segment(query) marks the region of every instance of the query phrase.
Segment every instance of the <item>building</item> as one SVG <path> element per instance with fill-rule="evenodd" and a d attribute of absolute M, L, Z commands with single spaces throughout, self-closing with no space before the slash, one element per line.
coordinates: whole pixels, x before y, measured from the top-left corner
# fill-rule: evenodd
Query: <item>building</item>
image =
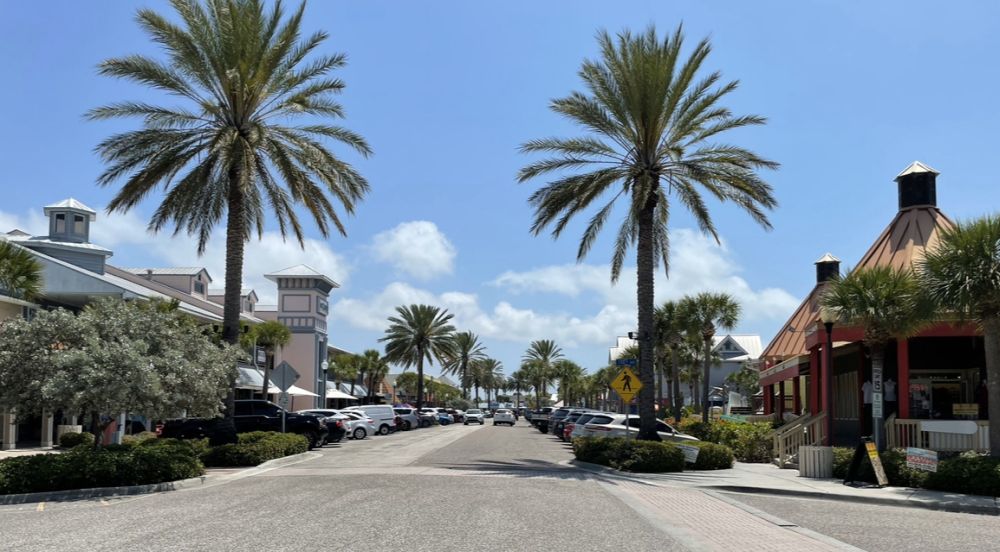
<path fill-rule="evenodd" d="M 177 302 L 179 310 L 205 323 L 222 326 L 222 290 L 211 287 L 213 279 L 204 267 L 125 268 L 109 264 L 113 251 L 90 242 L 91 227 L 97 222 L 97 212 L 72 198 L 44 207 L 49 232 L 43 236 L 34 236 L 15 228 L 0 237 L 25 248 L 33 254 L 43 269 L 43 292 L 34 304 L 0 294 L 0 320 L 13 317 L 28 317 L 37 309 L 64 308 L 77 311 L 99 297 L 116 297 L 126 300 L 164 300 Z M 300 378 L 290 391 L 292 409 L 325 406 L 327 389 L 326 366 L 328 346 L 327 327 L 328 295 L 338 284 L 304 264 L 266 274 L 267 278 L 276 284 L 278 305 L 258 305 L 258 294 L 252 289 L 241 290 L 241 321 L 247 326 L 266 320 L 276 320 L 289 327 L 293 335 L 292 342 L 275 353 L 275 363 L 287 361 L 299 372 Z M 75 416 L 56 412 L 43 418 L 24 416 L 16 418 L 6 410 L 0 417 L 3 449 L 13 448 L 19 444 L 50 446 L 55 438 L 55 424 L 75 424 Z M 246 365 L 241 365 L 237 385 L 239 398 L 261 397 L 263 356 L 259 354 Z M 273 398 L 280 391 L 272 386 L 268 394 Z"/>
<path fill-rule="evenodd" d="M 977 389 L 985 377 L 984 338 L 975 326 L 945 321 L 945 315 L 915 336 L 890 342 L 884 363 L 883 394 L 873 393 L 871 359 L 863 343 L 863 329 L 833 325 L 830 334 L 820 317 L 819 301 L 828 282 L 841 272 L 840 260 L 828 253 L 815 262 L 815 286 L 762 353 L 760 381 L 764 389 L 764 413 L 780 416 L 802 416 L 781 431 L 808 435 L 811 442 L 840 445 L 855 445 L 860 437 L 873 434 L 873 413 L 880 398 L 888 446 L 911 446 L 947 451 L 988 448 L 988 425 L 977 404 Z M 860 267 L 912 267 L 937 240 L 940 232 L 954 224 L 937 206 L 936 182 L 939 172 L 916 161 L 896 176 L 899 210 L 855 266 Z M 832 382 L 830 400 L 826 400 L 822 388 L 827 375 Z"/>

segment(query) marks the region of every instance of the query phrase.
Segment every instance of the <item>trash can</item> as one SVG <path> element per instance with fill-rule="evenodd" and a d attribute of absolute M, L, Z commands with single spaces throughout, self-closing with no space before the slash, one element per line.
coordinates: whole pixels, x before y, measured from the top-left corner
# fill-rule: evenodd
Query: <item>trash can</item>
<path fill-rule="evenodd" d="M 817 478 L 833 478 L 833 451 L 832 447 L 820 446 L 801 446 L 799 449 L 799 467 L 800 477 Z"/>

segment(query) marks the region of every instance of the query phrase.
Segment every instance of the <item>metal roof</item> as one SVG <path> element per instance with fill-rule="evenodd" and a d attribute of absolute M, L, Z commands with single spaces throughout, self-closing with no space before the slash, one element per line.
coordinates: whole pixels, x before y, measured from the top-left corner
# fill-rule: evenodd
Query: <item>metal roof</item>
<path fill-rule="evenodd" d="M 263 275 L 269 280 L 277 282 L 277 279 L 282 277 L 289 278 L 295 277 L 312 278 L 320 279 L 334 288 L 338 288 L 339 284 L 325 275 L 304 264 L 294 266 L 275 272 Z"/>
<path fill-rule="evenodd" d="M 926 173 L 940 174 L 938 171 L 919 161 L 914 161 L 894 178 L 895 180 L 911 174 Z"/>
<path fill-rule="evenodd" d="M 826 252 L 821 258 L 817 260 L 814 264 L 827 263 L 836 262 L 838 263 L 842 261 L 828 252 Z"/>
<path fill-rule="evenodd" d="M 194 276 L 204 271 L 207 275 L 208 273 L 204 267 L 168 267 L 166 268 L 122 268 L 120 269 L 138 275 L 144 275 L 150 273 L 157 275 L 185 275 Z"/>
<path fill-rule="evenodd" d="M 935 206 L 920 206 L 903 210 L 897 213 L 893 220 L 864 255 L 856 267 L 890 266 L 896 268 L 912 268 L 915 262 L 922 258 L 926 249 L 935 245 L 938 240 L 940 230 L 952 228 L 954 223 Z"/>
<path fill-rule="evenodd" d="M 96 220 L 96 211 L 87 206 L 81 202 L 72 198 L 68 198 L 53 204 L 48 205 L 43 208 L 43 212 L 47 216 L 54 210 L 60 210 L 65 209 L 83 212 L 88 214 L 91 221 Z"/>

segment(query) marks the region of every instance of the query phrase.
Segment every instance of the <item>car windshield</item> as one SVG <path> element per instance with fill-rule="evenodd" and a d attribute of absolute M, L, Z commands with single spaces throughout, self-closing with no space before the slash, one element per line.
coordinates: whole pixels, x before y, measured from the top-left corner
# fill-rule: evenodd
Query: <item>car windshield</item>
<path fill-rule="evenodd" d="M 481 412 L 481 410 L 477 409 L 471 409 L 467 411 L 468 414 L 473 415 L 480 414 Z"/>

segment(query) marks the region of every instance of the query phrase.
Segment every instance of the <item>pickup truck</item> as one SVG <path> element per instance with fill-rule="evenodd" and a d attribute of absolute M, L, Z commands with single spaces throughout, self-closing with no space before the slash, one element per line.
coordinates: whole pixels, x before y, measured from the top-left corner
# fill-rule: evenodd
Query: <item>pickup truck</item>
<path fill-rule="evenodd" d="M 260 431 L 281 431 L 282 407 L 265 400 L 236 400 L 235 405 L 234 422 L 237 433 Z M 321 445 L 328 434 L 328 429 L 323 417 L 313 414 L 299 414 L 285 411 L 285 422 L 286 432 L 299 434 L 305 436 L 309 442 L 309 449 Z M 202 438 L 211 436 L 217 424 L 217 419 L 201 418 L 184 418 L 165 421 L 159 432 L 160 437 L 189 438 Z"/>
<path fill-rule="evenodd" d="M 555 409 L 552 407 L 543 407 L 543 408 L 531 411 L 530 423 L 543 433 L 548 433 L 548 421 L 551 414 Z"/>

